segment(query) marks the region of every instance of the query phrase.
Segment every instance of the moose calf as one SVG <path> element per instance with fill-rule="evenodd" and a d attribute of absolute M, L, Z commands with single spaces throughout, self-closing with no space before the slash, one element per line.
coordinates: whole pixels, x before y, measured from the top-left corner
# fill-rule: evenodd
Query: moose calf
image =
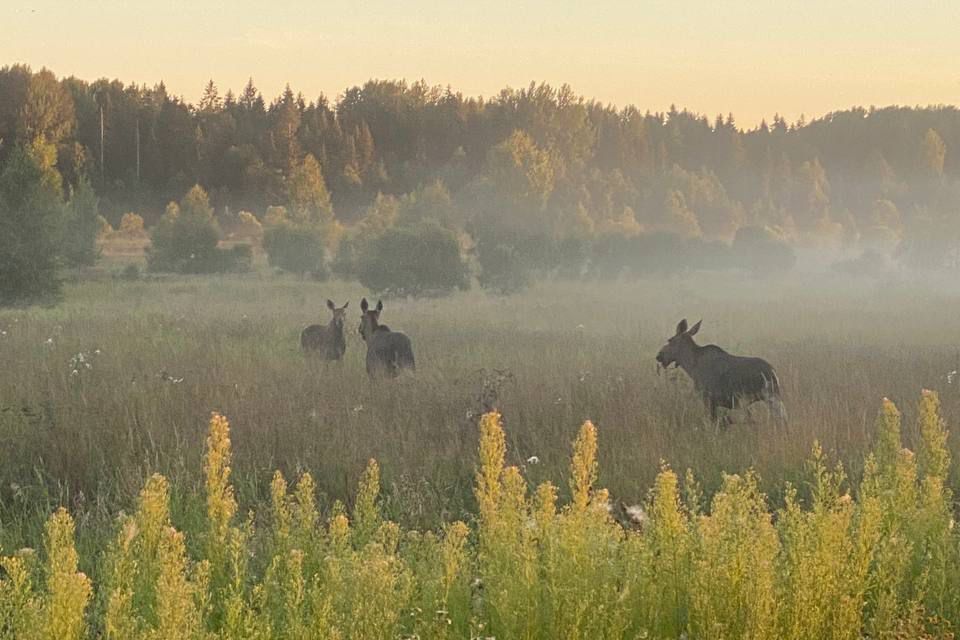
<path fill-rule="evenodd" d="M 300 341 L 302 350 L 307 353 L 316 353 L 326 360 L 339 360 L 344 356 L 346 345 L 344 331 L 345 314 L 349 301 L 339 308 L 328 298 L 327 306 L 334 315 L 327 325 L 314 324 L 307 327 L 301 333 Z"/>

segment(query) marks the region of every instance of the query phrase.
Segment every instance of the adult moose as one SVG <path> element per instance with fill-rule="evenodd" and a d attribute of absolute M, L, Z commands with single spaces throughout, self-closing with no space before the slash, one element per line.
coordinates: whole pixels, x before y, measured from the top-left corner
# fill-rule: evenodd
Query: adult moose
<path fill-rule="evenodd" d="M 302 350 L 307 353 L 316 353 L 326 360 L 339 360 L 343 357 L 346 347 L 344 328 L 346 313 L 349 302 L 338 308 L 329 298 L 326 305 L 333 315 L 331 321 L 326 325 L 315 324 L 307 327 L 301 332 L 300 342 Z"/>
<path fill-rule="evenodd" d="M 404 333 L 392 331 L 388 326 L 378 323 L 383 307 L 382 301 L 378 301 L 374 309 L 369 308 L 368 301 L 364 297 L 361 301 L 362 316 L 359 331 L 367 345 L 366 364 L 367 373 L 370 377 L 381 376 L 396 377 L 403 369 L 415 370 L 415 360 L 410 339 Z"/>
<path fill-rule="evenodd" d="M 702 321 L 698 321 L 693 327 L 688 328 L 687 320 L 683 319 L 678 323 L 675 334 L 659 352 L 656 357 L 659 366 L 666 368 L 674 363 L 689 375 L 705 402 L 713 419 L 717 420 L 719 408 L 733 409 L 738 403 L 745 406 L 757 401 L 766 402 L 778 423 L 785 424 L 787 418 L 785 408 L 781 398 L 779 381 L 774 369 L 770 364 L 761 358 L 732 355 L 716 345 L 697 345 L 692 337 L 700 330 Z"/>

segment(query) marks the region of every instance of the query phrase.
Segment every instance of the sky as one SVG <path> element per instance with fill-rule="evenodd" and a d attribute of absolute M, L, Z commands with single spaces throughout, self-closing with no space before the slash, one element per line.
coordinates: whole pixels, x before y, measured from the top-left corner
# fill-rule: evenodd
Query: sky
<path fill-rule="evenodd" d="M 152 85 L 162 80 L 171 92 L 196 102 L 207 80 L 213 79 L 221 91 L 239 91 L 251 76 L 269 102 L 288 83 L 310 101 L 322 93 L 332 98 L 368 79 L 403 79 L 450 87 L 467 95 L 490 97 L 506 86 L 518 88 L 535 81 L 570 85 L 578 95 L 621 106 L 632 104 L 644 111 L 667 111 L 671 104 L 709 115 L 733 113 L 739 125 L 749 128 L 779 112 L 791 122 L 854 106 L 960 104 L 960 1 L 867 1 L 645 0 L 594 2 L 559 0 L 498 2 L 370 1 L 271 1 L 4 0 L 0 65 L 23 63 L 90 80 L 102 77 Z"/>

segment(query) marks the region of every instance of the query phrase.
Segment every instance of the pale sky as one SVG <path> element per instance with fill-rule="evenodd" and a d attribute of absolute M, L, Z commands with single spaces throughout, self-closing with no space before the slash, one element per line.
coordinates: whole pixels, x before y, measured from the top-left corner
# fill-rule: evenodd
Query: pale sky
<path fill-rule="evenodd" d="M 960 0 L 854 1 L 797 0 L 765 3 L 760 0 L 646 0 L 595 2 L 556 0 L 502 2 L 362 1 L 235 0 L 231 1 L 0 0 L 0 66 L 21 62 L 89 80 L 103 77 L 153 85 L 162 79 L 170 91 L 196 102 L 206 81 L 213 78 L 223 94 L 229 87 L 238 92 L 250 76 L 269 102 L 288 82 L 310 100 L 323 93 L 332 98 L 369 78 L 419 80 L 452 87 L 468 95 L 492 96 L 505 86 L 523 87 L 532 80 L 571 85 L 578 94 L 621 106 L 631 103 L 643 110 L 666 111 L 671 103 L 710 115 L 732 112 L 743 127 L 779 112 L 792 121 L 802 113 L 809 118 L 852 106 L 960 104 Z"/>

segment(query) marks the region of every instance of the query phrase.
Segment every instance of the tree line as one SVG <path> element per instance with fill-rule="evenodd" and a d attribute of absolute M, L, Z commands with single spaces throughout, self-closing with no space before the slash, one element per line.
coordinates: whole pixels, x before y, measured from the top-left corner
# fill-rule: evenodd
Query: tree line
<path fill-rule="evenodd" d="M 739 233 L 800 245 L 860 246 L 894 254 L 923 267 L 960 265 L 960 159 L 951 151 L 960 148 L 960 116 L 953 106 L 857 108 L 790 123 L 778 116 L 749 130 L 739 126 L 732 115 L 709 117 L 674 108 L 663 114 L 607 105 L 576 95 L 570 87 L 534 84 L 481 99 L 421 82 L 371 80 L 332 99 L 322 95 L 311 100 L 290 88 L 268 100 L 251 81 L 238 93 L 221 91 L 211 79 L 197 105 L 169 93 L 163 83 L 151 87 L 104 79 L 91 82 L 17 64 L 0 69 L 0 166 L 7 166 L 25 149 L 42 169 L 57 173 L 62 197 L 88 183 L 102 215 L 115 227 L 125 212 L 137 211 L 151 228 L 160 223 L 170 204 L 200 184 L 216 216 L 247 211 L 262 223 L 272 207 L 283 207 L 290 227 L 324 227 L 322 242 L 336 248 L 362 226 L 368 229 L 429 220 L 459 236 L 461 244 L 487 248 L 485 262 L 501 265 L 505 256 L 521 254 L 524 261 L 574 269 L 585 251 L 592 265 L 617 252 L 625 240 L 661 236 L 668 243 L 731 243 Z M 628 241 L 628 259 L 639 250 Z"/>

